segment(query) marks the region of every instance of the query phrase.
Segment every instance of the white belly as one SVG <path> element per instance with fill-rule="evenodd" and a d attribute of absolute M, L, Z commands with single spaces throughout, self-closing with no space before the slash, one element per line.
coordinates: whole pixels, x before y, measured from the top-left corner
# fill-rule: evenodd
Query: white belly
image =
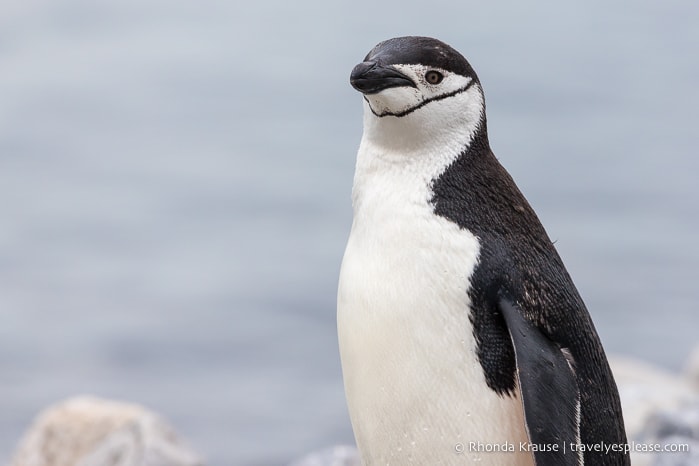
<path fill-rule="evenodd" d="M 531 453 L 519 453 L 519 442 L 527 442 L 520 398 L 499 396 L 486 385 L 483 370 L 476 356 L 476 346 L 470 321 L 468 289 L 470 277 L 477 261 L 479 247 L 477 239 L 451 222 L 434 215 L 427 201 L 429 193 L 411 190 L 410 199 L 401 196 L 406 191 L 379 183 L 375 192 L 365 191 L 355 213 L 355 218 L 343 261 L 338 292 L 338 331 L 345 387 L 354 433 L 365 466 L 402 465 L 461 465 L 473 462 L 483 465 L 532 465 Z M 509 444 L 514 446 L 515 453 L 475 451 Z"/>

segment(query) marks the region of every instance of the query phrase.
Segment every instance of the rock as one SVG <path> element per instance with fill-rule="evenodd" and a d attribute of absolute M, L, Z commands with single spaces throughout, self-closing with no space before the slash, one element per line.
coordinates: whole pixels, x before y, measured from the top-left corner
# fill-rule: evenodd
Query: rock
<path fill-rule="evenodd" d="M 642 439 L 662 439 L 670 437 L 679 437 L 699 440 L 699 403 L 692 406 L 685 406 L 675 412 L 669 411 L 664 411 L 653 413 L 649 418 L 639 436 Z"/>
<path fill-rule="evenodd" d="M 630 440 L 638 438 L 650 416 L 654 413 L 663 412 L 674 412 L 685 406 L 699 401 L 699 394 L 685 378 L 643 362 L 629 358 L 616 356 L 609 359 L 618 387 L 622 404 L 627 434 Z"/>
<path fill-rule="evenodd" d="M 610 361 L 620 393 L 628 440 L 637 444 L 643 449 L 658 445 L 666 451 L 655 452 L 631 451 L 631 458 L 633 466 L 686 466 L 699 464 L 699 392 L 690 379 L 691 372 L 687 371 L 687 376 L 681 376 L 633 359 L 617 357 L 611 357 Z M 686 451 L 672 451 L 682 448 Z M 691 361 L 688 367 L 692 367 Z"/>
<path fill-rule="evenodd" d="M 699 391 L 699 346 L 696 346 L 690 355 L 684 369 L 687 378 L 695 390 Z"/>
<path fill-rule="evenodd" d="M 204 464 L 178 437 L 170 426 L 155 414 L 138 405 L 82 396 L 70 399 L 50 407 L 39 414 L 21 441 L 10 466 L 200 466 Z"/>
<path fill-rule="evenodd" d="M 684 437 L 675 436 L 666 437 L 660 444 L 664 446 L 679 445 L 683 444 L 688 446 L 688 451 L 660 453 L 654 456 L 650 464 L 653 466 L 694 466 L 699 464 L 699 440 L 688 440 Z"/>
<path fill-rule="evenodd" d="M 361 462 L 356 447 L 343 445 L 344 446 L 337 446 L 322 450 L 311 454 L 293 462 L 288 466 L 361 466 Z"/>

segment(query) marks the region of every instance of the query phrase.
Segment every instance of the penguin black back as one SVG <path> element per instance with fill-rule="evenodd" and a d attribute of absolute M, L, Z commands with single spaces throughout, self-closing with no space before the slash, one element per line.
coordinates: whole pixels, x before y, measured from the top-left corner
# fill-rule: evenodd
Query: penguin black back
<path fill-rule="evenodd" d="M 570 355 L 580 393 L 580 443 L 584 445 L 619 444 L 621 451 L 599 452 L 589 448 L 584 454 L 584 464 L 601 465 L 631 464 L 625 450 L 627 442 L 618 391 L 600 341 L 585 305 L 554 246 L 535 213 L 510 176 L 497 160 L 489 146 L 485 116 L 469 148 L 433 182 L 433 203 L 435 213 L 452 221 L 478 237 L 482 247 L 479 263 L 474 273 L 470 295 L 473 304 L 470 317 L 476 338 L 478 355 L 489 387 L 504 396 L 511 394 L 516 385 L 515 353 L 505 320 L 500 310 L 499 300 L 503 294 L 519 305 L 526 320 L 532 322 L 552 341 Z M 555 418 L 544 418 L 541 423 L 556 422 Z"/>

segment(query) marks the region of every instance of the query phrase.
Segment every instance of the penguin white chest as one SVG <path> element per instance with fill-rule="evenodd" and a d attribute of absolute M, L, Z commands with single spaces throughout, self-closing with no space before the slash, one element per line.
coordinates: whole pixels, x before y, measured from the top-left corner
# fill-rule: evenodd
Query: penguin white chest
<path fill-rule="evenodd" d="M 479 242 L 470 232 L 435 214 L 431 203 L 430 181 L 401 166 L 370 169 L 355 178 L 355 217 L 342 264 L 338 295 L 338 331 L 346 394 L 354 432 L 365 465 L 455 465 L 477 461 L 481 464 L 532 464 L 531 453 L 484 453 L 473 446 L 510 443 L 516 448 L 527 439 L 519 396 L 500 396 L 487 386 L 476 352 L 476 342 L 469 318 L 470 302 L 468 291 L 472 274 L 478 262 Z"/>

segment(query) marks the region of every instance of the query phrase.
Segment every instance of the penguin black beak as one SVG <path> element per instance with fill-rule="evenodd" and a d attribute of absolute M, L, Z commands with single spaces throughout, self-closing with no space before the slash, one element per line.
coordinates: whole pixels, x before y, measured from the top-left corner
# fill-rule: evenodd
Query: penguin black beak
<path fill-rule="evenodd" d="M 416 87 L 415 83 L 408 77 L 393 68 L 381 66 L 376 61 L 365 61 L 355 66 L 351 73 L 350 82 L 353 87 L 364 94 L 374 94 L 389 88 L 406 86 L 411 87 Z"/>

